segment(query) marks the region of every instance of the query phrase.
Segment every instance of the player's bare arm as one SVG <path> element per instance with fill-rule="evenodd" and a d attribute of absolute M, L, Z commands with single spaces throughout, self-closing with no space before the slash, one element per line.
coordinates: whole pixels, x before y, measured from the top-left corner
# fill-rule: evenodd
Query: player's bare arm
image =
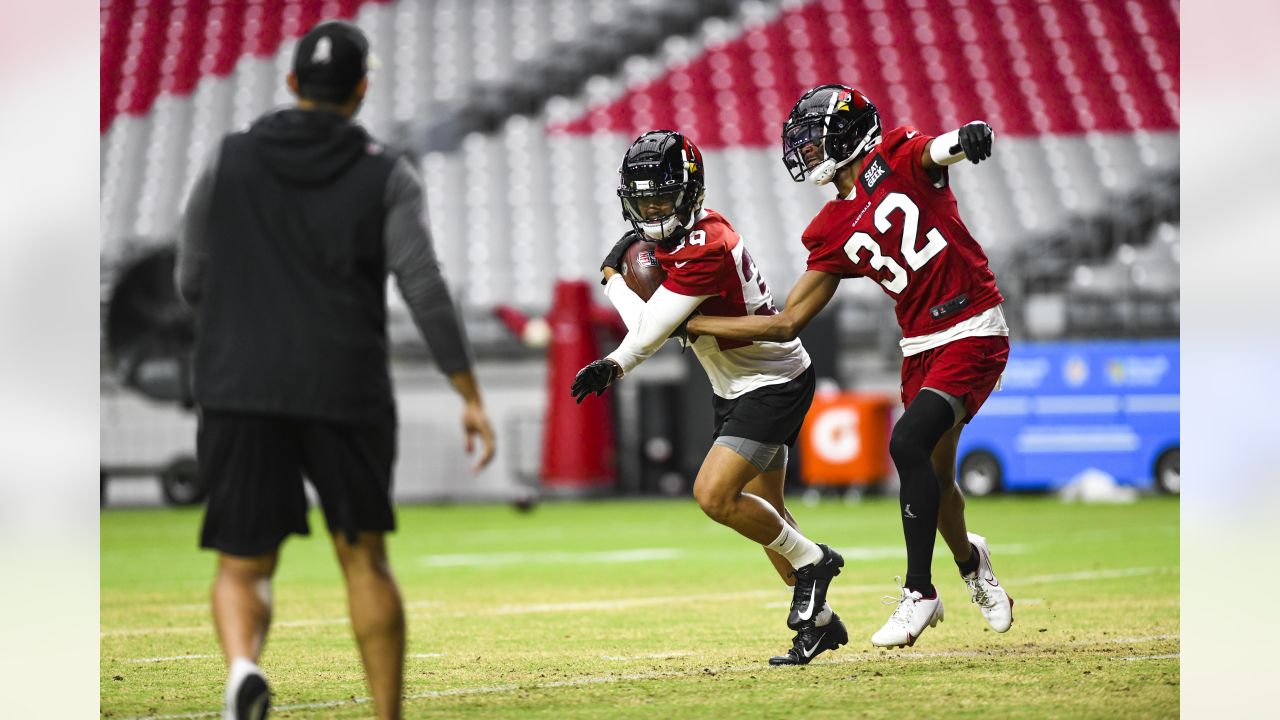
<path fill-rule="evenodd" d="M 709 335 L 725 339 L 739 340 L 785 342 L 795 339 L 806 326 L 827 304 L 834 295 L 841 279 L 836 275 L 820 271 L 807 271 L 800 278 L 789 294 L 783 312 L 767 316 L 719 317 L 697 315 L 690 319 L 686 326 L 690 335 Z"/>
<path fill-rule="evenodd" d="M 921 155 L 921 166 L 928 171 L 933 171 L 966 159 L 976 164 L 990 157 L 995 133 L 986 122 L 981 120 L 968 123 L 960 128 L 934 138 L 925 145 Z"/>

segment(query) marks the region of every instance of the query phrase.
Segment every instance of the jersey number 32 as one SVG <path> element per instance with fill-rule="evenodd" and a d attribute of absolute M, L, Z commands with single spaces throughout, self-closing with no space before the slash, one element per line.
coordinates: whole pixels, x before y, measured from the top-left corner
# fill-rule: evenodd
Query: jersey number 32
<path fill-rule="evenodd" d="M 889 216 L 894 210 L 902 210 L 901 257 L 912 271 L 917 271 L 925 265 L 948 244 L 937 228 L 931 228 L 925 235 L 926 243 L 921 248 L 915 248 L 919 222 L 919 209 L 911 199 L 902 193 L 888 193 L 876 208 L 872 218 L 879 233 L 887 233 L 892 226 Z M 881 254 L 881 249 L 870 234 L 860 231 L 852 234 L 844 247 L 846 255 L 856 264 L 863 262 L 862 251 L 869 253 L 868 263 L 874 269 L 887 271 L 890 276 L 879 281 L 892 294 L 901 294 L 908 284 L 908 274 L 896 259 Z"/>

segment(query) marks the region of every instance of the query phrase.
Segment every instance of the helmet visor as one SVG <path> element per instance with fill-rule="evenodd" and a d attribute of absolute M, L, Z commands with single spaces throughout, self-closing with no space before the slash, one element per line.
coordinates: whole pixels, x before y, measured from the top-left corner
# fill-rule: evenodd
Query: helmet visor
<path fill-rule="evenodd" d="M 638 223 L 659 223 L 666 219 L 675 215 L 682 202 L 684 194 L 683 187 L 666 187 L 660 190 L 637 190 L 621 188 L 618 193 L 621 199 L 624 211 L 631 220 Z"/>
<path fill-rule="evenodd" d="M 783 133 L 783 159 L 793 179 L 797 181 L 803 180 L 808 172 L 826 159 L 826 129 L 822 118 L 812 118 L 787 126 Z"/>

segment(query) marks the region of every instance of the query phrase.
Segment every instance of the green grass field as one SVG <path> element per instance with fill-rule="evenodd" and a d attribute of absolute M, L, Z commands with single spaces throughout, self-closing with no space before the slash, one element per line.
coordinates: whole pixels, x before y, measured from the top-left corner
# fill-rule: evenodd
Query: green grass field
<path fill-rule="evenodd" d="M 940 541 L 934 579 L 946 606 L 946 619 L 909 650 L 875 650 L 867 639 L 890 614 L 880 596 L 897 594 L 893 579 L 905 569 L 896 501 L 876 499 L 851 506 L 835 501 L 792 507 L 806 535 L 841 549 L 847 563 L 829 598 L 850 630 L 850 644 L 804 667 L 770 668 L 765 660 L 791 644 L 784 617 L 790 596 L 758 547 L 704 517 L 691 500 L 546 504 L 525 515 L 504 506 L 402 507 L 390 550 L 410 615 L 405 714 L 412 718 L 896 718 L 904 715 L 951 718 L 1173 717 L 1179 715 L 1178 501 L 1160 497 L 1125 506 L 1064 505 L 1051 498 L 1001 498 L 969 503 L 970 528 L 989 537 L 998 576 L 1016 600 L 1014 628 L 1002 636 L 988 630 Z M 101 710 L 103 717 L 219 717 L 224 668 L 209 618 L 207 596 L 215 556 L 195 549 L 200 513 L 193 510 L 104 511 L 101 526 Z M 288 540 L 275 587 L 275 622 L 262 662 L 276 693 L 274 718 L 365 718 L 372 714 L 345 612 L 345 599 L 326 535 Z"/>

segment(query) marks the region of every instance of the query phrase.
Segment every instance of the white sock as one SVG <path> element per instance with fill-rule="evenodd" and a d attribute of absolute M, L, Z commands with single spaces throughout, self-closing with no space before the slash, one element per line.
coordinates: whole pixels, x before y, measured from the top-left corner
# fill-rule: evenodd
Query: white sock
<path fill-rule="evenodd" d="M 824 603 L 823 608 L 814 617 L 815 626 L 819 627 L 824 626 L 830 623 L 833 615 L 833 612 L 828 603 Z"/>
<path fill-rule="evenodd" d="M 814 543 L 805 537 L 797 530 L 784 521 L 782 525 L 782 531 L 775 540 L 766 546 L 786 558 L 793 568 L 800 568 L 820 561 L 823 555 L 821 549 Z"/>
<path fill-rule="evenodd" d="M 228 703 L 234 702 L 234 694 L 245 677 L 254 674 L 263 674 L 260 667 L 252 661 L 244 657 L 238 657 L 233 659 L 229 672 L 226 689 L 224 695 Z"/>

